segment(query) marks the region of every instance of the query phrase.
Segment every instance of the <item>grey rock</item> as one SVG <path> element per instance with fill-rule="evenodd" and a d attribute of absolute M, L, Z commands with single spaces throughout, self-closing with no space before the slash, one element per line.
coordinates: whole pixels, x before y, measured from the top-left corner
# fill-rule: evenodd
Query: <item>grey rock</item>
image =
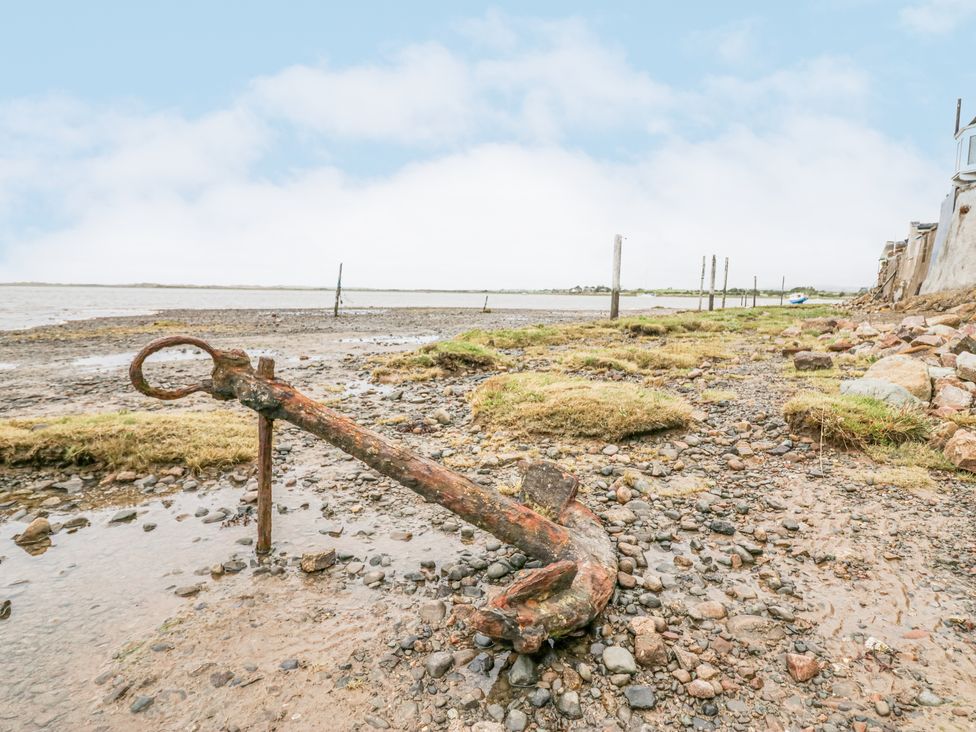
<path fill-rule="evenodd" d="M 642 685 L 627 686 L 624 690 L 624 695 L 632 709 L 653 709 L 656 704 L 656 697 L 654 692 L 651 687 Z"/>
<path fill-rule="evenodd" d="M 512 732 L 522 732 L 528 725 L 528 718 L 526 714 L 520 710 L 514 709 L 509 712 L 505 722 L 506 729 Z"/>
<path fill-rule="evenodd" d="M 602 659 L 604 664 L 609 672 L 613 673 L 636 674 L 638 670 L 636 661 L 630 651 L 620 646 L 609 646 L 603 650 Z"/>
<path fill-rule="evenodd" d="M 537 681 L 537 670 L 536 665 L 532 659 L 526 654 L 520 654 L 516 659 L 508 673 L 508 677 L 509 683 L 513 686 L 520 687 L 531 686 Z"/>
<path fill-rule="evenodd" d="M 919 705 L 931 707 L 938 706 L 943 704 L 943 700 L 929 689 L 925 689 L 917 696 L 916 701 Z"/>
<path fill-rule="evenodd" d="M 127 509 L 123 509 L 117 512 L 109 521 L 110 524 L 130 521 L 137 517 L 137 510 L 133 508 L 129 508 Z"/>
<path fill-rule="evenodd" d="M 381 570 L 373 570 L 365 573 L 363 576 L 363 584 L 367 585 L 367 586 L 381 583 L 385 577 L 385 572 Z"/>
<path fill-rule="evenodd" d="M 921 401 L 904 387 L 900 385 L 878 379 L 868 378 L 850 380 L 841 382 L 840 387 L 841 394 L 848 395 L 865 396 L 877 399 L 893 406 L 907 406 L 920 405 Z"/>
<path fill-rule="evenodd" d="M 149 708 L 154 703 L 154 697 L 150 696 L 137 696 L 130 706 L 130 712 L 135 713 L 140 713 Z"/>
<path fill-rule="evenodd" d="M 499 579 L 508 574 L 510 570 L 508 566 L 501 562 L 494 562 L 487 567 L 486 576 L 490 579 Z"/>
<path fill-rule="evenodd" d="M 582 718 L 583 714 L 578 693 L 574 691 L 569 691 L 558 697 L 556 703 L 556 707 L 561 714 L 571 719 L 577 719 Z"/>
<path fill-rule="evenodd" d="M 429 655 L 425 661 L 425 668 L 427 672 L 431 677 L 436 679 L 442 677 L 452 668 L 454 661 L 453 655 L 445 651 L 438 651 Z"/>

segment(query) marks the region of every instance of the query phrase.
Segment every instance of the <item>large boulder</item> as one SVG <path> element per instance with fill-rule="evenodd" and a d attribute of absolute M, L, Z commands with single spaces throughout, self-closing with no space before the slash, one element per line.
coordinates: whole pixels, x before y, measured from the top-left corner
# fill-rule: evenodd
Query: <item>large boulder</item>
<path fill-rule="evenodd" d="M 976 473 L 976 433 L 968 430 L 958 429 L 948 441 L 944 450 L 946 457 L 958 468 Z"/>
<path fill-rule="evenodd" d="M 962 352 L 956 356 L 955 366 L 957 375 L 961 379 L 972 382 L 976 382 L 976 354 L 969 352 Z"/>
<path fill-rule="evenodd" d="M 892 355 L 881 359 L 870 366 L 864 376 L 869 379 L 877 379 L 901 386 L 917 398 L 927 402 L 932 398 L 932 385 L 925 362 L 903 355 Z"/>
<path fill-rule="evenodd" d="M 871 397 L 896 407 L 920 405 L 921 401 L 902 386 L 886 381 L 869 378 L 860 378 L 862 379 L 843 381 L 840 385 L 840 393 L 845 394 Z"/>
<path fill-rule="evenodd" d="M 807 351 L 800 351 L 794 355 L 794 365 L 797 370 L 819 370 L 832 368 L 833 364 L 833 359 L 829 354 L 821 352 Z"/>

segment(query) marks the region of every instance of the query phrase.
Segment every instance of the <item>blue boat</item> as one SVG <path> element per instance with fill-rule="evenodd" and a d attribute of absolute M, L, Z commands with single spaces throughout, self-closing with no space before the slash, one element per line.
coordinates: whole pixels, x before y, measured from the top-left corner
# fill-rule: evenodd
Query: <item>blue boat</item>
<path fill-rule="evenodd" d="M 805 303 L 809 298 L 805 294 L 801 293 L 794 293 L 790 295 L 788 300 L 789 304 L 797 305 Z"/>

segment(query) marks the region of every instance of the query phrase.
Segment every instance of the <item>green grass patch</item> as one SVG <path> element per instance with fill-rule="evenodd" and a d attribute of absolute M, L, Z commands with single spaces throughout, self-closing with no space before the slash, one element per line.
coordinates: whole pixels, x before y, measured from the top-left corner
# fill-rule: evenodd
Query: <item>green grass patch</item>
<path fill-rule="evenodd" d="M 926 443 L 916 442 L 907 442 L 899 444 L 883 444 L 867 446 L 865 451 L 876 462 L 889 465 L 905 467 L 917 467 L 948 472 L 957 472 L 955 465 L 945 457 L 942 451 L 934 448 Z"/>
<path fill-rule="evenodd" d="M 615 334 L 615 330 L 597 322 L 583 322 L 566 324 L 550 325 L 539 324 L 522 328 L 487 330 L 478 329 L 465 332 L 458 336 L 458 340 L 506 350 L 545 346 L 561 345 L 579 340 L 604 338 Z"/>
<path fill-rule="evenodd" d="M 896 409 L 879 400 L 865 396 L 827 394 L 811 391 L 799 393 L 784 406 L 784 415 L 794 429 L 808 431 L 814 434 L 822 434 L 825 440 L 847 446 L 861 447 L 871 444 L 896 444 L 911 441 L 922 441 L 926 439 L 930 430 L 929 422 L 922 412 L 908 408 Z"/>
<path fill-rule="evenodd" d="M 705 343 L 680 342 L 652 348 L 643 348 L 636 346 L 627 346 L 570 352 L 562 356 L 561 360 L 566 367 L 573 369 L 599 371 L 618 371 L 628 373 L 643 371 L 689 368 L 693 368 L 705 360 L 721 360 L 729 358 L 729 353 L 717 344 Z"/>
<path fill-rule="evenodd" d="M 800 320 L 836 316 L 841 312 L 832 306 L 813 305 L 809 306 L 774 306 L 751 308 L 736 308 L 706 312 L 690 312 L 661 316 L 631 316 L 604 323 L 636 334 L 657 336 L 673 333 L 702 332 L 734 332 L 753 331 L 765 334 L 779 334 L 786 328 Z"/>
<path fill-rule="evenodd" d="M 873 469 L 865 469 L 851 472 L 851 476 L 855 479 L 870 485 L 890 486 L 907 490 L 933 490 L 938 486 L 925 468 L 917 466 L 902 466 L 898 467 L 884 467 Z"/>
<path fill-rule="evenodd" d="M 494 350 L 476 343 L 454 340 L 449 340 L 427 344 L 414 351 L 384 358 L 381 365 L 373 370 L 373 378 L 379 381 L 392 382 L 430 379 L 456 373 L 496 370 L 507 365 L 508 361 L 503 355 Z"/>
<path fill-rule="evenodd" d="M 662 393 L 627 383 L 594 381 L 546 373 L 524 372 L 493 377 L 480 386 L 473 395 L 472 404 L 475 418 L 493 426 L 507 428 L 516 432 L 574 437 L 596 438 L 609 441 L 685 425 L 689 422 L 691 409 L 685 402 Z"/>
<path fill-rule="evenodd" d="M 13 419 L 0 422 L 0 465 L 98 465 L 111 469 L 145 470 L 155 465 L 184 465 L 192 468 L 231 465 L 254 460 L 256 448 L 255 421 L 233 411 L 208 412 L 127 412 L 66 416 L 47 419 Z"/>

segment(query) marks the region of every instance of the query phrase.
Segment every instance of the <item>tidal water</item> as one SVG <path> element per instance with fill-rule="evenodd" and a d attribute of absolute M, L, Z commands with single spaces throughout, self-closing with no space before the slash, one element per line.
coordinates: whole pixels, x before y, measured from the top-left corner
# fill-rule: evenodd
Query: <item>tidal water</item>
<path fill-rule="evenodd" d="M 99 317 L 153 314 L 160 311 L 178 309 L 286 309 L 331 310 L 335 296 L 334 290 L 114 287 L 0 285 L 0 330 L 15 330 Z M 561 294 L 355 290 L 343 291 L 343 307 L 346 312 L 369 309 L 412 308 L 482 308 L 488 295 L 488 308 L 601 312 L 609 310 L 609 296 Z M 693 309 L 698 307 L 698 297 L 683 297 L 643 295 L 621 297 L 620 310 L 630 312 L 660 308 L 677 309 Z M 759 304 L 779 304 L 779 298 L 759 298 Z M 738 298 L 729 298 L 728 306 L 735 307 Z"/>

